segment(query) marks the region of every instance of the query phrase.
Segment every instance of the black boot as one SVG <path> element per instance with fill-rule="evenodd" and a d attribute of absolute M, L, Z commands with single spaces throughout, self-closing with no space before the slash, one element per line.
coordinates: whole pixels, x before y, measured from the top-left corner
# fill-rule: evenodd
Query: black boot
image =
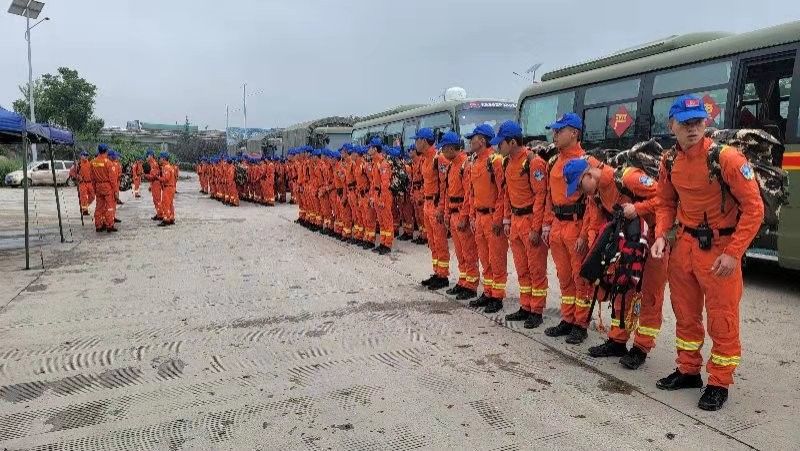
<path fill-rule="evenodd" d="M 633 346 L 628 352 L 628 353 L 621 357 L 619 361 L 623 366 L 629 369 L 634 370 L 638 369 L 645 361 L 647 357 L 647 353 L 642 350 L 636 346 Z"/>
<path fill-rule="evenodd" d="M 528 319 L 530 312 L 520 307 L 520 309 L 514 313 L 508 314 L 504 317 L 506 321 L 524 321 Z"/>
<path fill-rule="evenodd" d="M 532 329 L 537 328 L 543 323 L 543 319 L 542 314 L 538 313 L 532 312 L 526 320 L 524 324 L 524 328 L 528 329 Z"/>
<path fill-rule="evenodd" d="M 152 217 L 151 220 L 162 220 L 162 218 L 157 215 L 156 215 Z"/>
<path fill-rule="evenodd" d="M 501 300 L 492 298 L 484 310 L 484 313 L 492 314 L 501 311 L 503 308 L 503 304 Z"/>
<path fill-rule="evenodd" d="M 122 221 L 116 218 L 114 218 L 114 223 L 121 223 Z"/>
<path fill-rule="evenodd" d="M 628 350 L 624 343 L 619 343 L 610 339 L 600 345 L 590 347 L 588 350 L 588 354 L 593 357 L 621 357 L 627 355 Z"/>
<path fill-rule="evenodd" d="M 106 229 L 107 233 L 117 232 L 119 230 L 113 226 Z"/>
<path fill-rule="evenodd" d="M 98 232 L 98 233 L 106 231 L 106 227 L 103 226 L 103 227 L 96 228 L 96 232 Z"/>
<path fill-rule="evenodd" d="M 428 278 L 420 282 L 420 284 L 427 287 L 428 286 L 432 283 L 431 282 L 437 278 L 437 275 L 433 274 Z"/>
<path fill-rule="evenodd" d="M 698 374 L 692 375 L 684 374 L 676 369 L 672 374 L 657 381 L 656 386 L 660 389 L 669 391 L 687 388 L 701 388 L 703 385 L 702 377 Z"/>
<path fill-rule="evenodd" d="M 398 237 L 398 241 L 408 241 L 412 239 L 412 236 L 405 233 Z"/>
<path fill-rule="evenodd" d="M 566 339 L 565 342 L 569 344 L 579 344 L 583 342 L 588 336 L 586 328 L 577 325 L 573 325 L 573 327 L 570 333 Z"/>
<path fill-rule="evenodd" d="M 469 303 L 469 307 L 475 308 L 479 308 L 486 307 L 491 300 L 491 297 L 487 296 L 484 292 L 478 299 L 474 300 Z"/>
<path fill-rule="evenodd" d="M 456 296 L 456 300 L 466 300 L 474 298 L 478 295 L 477 294 L 476 290 L 466 289 L 464 289 Z"/>
<path fill-rule="evenodd" d="M 569 335 L 573 327 L 571 323 L 562 320 L 558 325 L 545 329 L 544 334 L 550 337 L 557 337 Z"/>
<path fill-rule="evenodd" d="M 428 241 L 426 238 L 421 238 L 418 244 L 423 245 L 427 245 Z"/>
<path fill-rule="evenodd" d="M 168 222 L 164 221 L 160 222 L 157 226 L 161 227 L 165 227 L 165 226 L 169 225 Z"/>
<path fill-rule="evenodd" d="M 446 291 L 445 293 L 449 295 L 456 295 L 461 293 L 464 289 L 461 285 L 456 285 L 451 288 L 447 290 Z"/>
<path fill-rule="evenodd" d="M 392 249 L 387 246 L 381 245 L 377 253 L 380 255 L 386 255 L 390 253 L 391 253 Z"/>
<path fill-rule="evenodd" d="M 721 409 L 728 397 L 728 389 L 723 387 L 708 385 L 705 390 L 699 401 L 698 406 L 700 409 L 708 411 L 715 411 Z"/>
<path fill-rule="evenodd" d="M 445 277 L 438 277 L 435 279 L 427 286 L 429 290 L 433 291 L 441 289 L 449 286 L 449 279 Z"/>

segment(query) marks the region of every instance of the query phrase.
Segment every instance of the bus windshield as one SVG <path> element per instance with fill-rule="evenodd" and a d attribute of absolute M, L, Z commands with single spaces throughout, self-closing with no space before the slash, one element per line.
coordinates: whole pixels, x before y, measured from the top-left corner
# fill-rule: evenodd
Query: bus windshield
<path fill-rule="evenodd" d="M 460 135 L 464 136 L 472 132 L 477 125 L 487 123 L 497 130 L 502 122 L 515 119 L 516 113 L 516 104 L 512 102 L 470 102 L 458 112 L 458 123 Z"/>

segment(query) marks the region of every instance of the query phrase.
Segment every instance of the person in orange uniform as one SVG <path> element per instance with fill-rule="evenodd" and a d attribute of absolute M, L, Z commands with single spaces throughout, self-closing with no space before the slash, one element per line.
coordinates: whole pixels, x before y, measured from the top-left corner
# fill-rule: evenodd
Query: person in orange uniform
<path fill-rule="evenodd" d="M 229 205 L 234 206 L 239 206 L 240 202 L 240 197 L 238 191 L 238 187 L 236 183 L 236 168 L 239 158 L 233 157 L 227 160 L 225 168 L 225 176 L 227 188 L 227 193 Z"/>
<path fill-rule="evenodd" d="M 143 172 L 143 168 L 141 159 L 137 158 L 134 162 L 132 166 L 132 171 L 133 193 L 135 198 L 140 198 L 140 189 Z M 202 170 L 198 170 L 198 175 L 202 174 Z M 203 179 L 201 175 L 200 179 L 202 188 L 202 181 Z M 197 165 L 200 167 L 202 165 Z"/>
<path fill-rule="evenodd" d="M 553 141 L 559 153 L 548 164 L 548 195 L 546 199 L 545 217 L 542 229 L 542 240 L 549 245 L 555 264 L 561 292 L 561 321 L 558 325 L 544 330 L 546 335 L 552 337 L 567 336 L 566 342 L 572 344 L 582 343 L 587 337 L 587 327 L 589 322 L 590 286 L 580 275 L 580 268 L 589 245 L 588 226 L 584 229 L 584 217 L 586 210 L 586 199 L 578 193 L 568 196 L 566 182 L 563 175 L 563 167 L 568 161 L 586 155 L 579 142 L 583 124 L 581 119 L 576 113 L 566 113 L 559 120 L 547 127 L 553 131 Z M 593 168 L 600 163 L 592 157 L 586 157 Z"/>
<path fill-rule="evenodd" d="M 447 229 L 444 223 L 444 202 L 440 200 L 446 195 L 444 187 L 446 174 L 449 163 L 438 155 L 434 146 L 435 138 L 433 130 L 429 128 L 420 128 L 414 136 L 416 148 L 421 155 L 421 170 L 423 177 L 424 215 L 429 249 L 431 249 L 433 273 L 428 279 L 422 281 L 421 284 L 431 290 L 437 290 L 449 286 L 449 265 L 450 259 L 448 245 Z"/>
<path fill-rule="evenodd" d="M 377 221 L 374 209 L 370 202 L 372 192 L 371 179 L 371 173 L 372 167 L 365 157 L 368 152 L 368 148 L 362 146 L 361 153 L 362 157 L 361 168 L 356 170 L 356 177 L 357 187 L 360 197 L 361 213 L 363 228 L 363 242 L 361 247 L 365 249 L 373 249 L 375 245 L 376 234 L 375 230 Z"/>
<path fill-rule="evenodd" d="M 153 149 L 147 149 L 146 154 L 147 162 L 149 167 L 149 171 L 144 178 L 150 182 L 150 187 L 152 198 L 156 214 L 150 219 L 155 220 L 162 220 L 162 217 L 160 209 L 161 203 L 161 185 L 159 180 L 160 174 L 160 168 L 156 159 L 155 158 Z"/>
<path fill-rule="evenodd" d="M 393 203 L 393 195 L 391 190 L 392 168 L 390 163 L 384 154 L 384 147 L 381 138 L 375 137 L 369 142 L 369 153 L 371 160 L 371 172 L 370 176 L 372 189 L 372 194 L 370 202 L 375 211 L 380 231 L 379 245 L 373 249 L 374 252 L 383 255 L 389 254 L 392 249 L 394 236 Z"/>
<path fill-rule="evenodd" d="M 85 216 L 89 216 L 89 207 L 95 198 L 91 176 L 91 163 L 88 158 L 89 154 L 85 150 L 80 152 L 80 157 L 77 163 L 70 169 L 70 177 L 78 183 L 79 199 L 81 214 Z"/>
<path fill-rule="evenodd" d="M 275 189 L 276 167 L 274 162 L 269 159 L 266 162 L 264 170 L 265 170 L 264 183 L 263 187 L 264 191 L 264 201 L 267 206 L 275 206 Z"/>
<path fill-rule="evenodd" d="M 347 175 L 350 169 L 351 162 L 349 154 L 351 150 L 350 143 L 346 143 L 338 150 L 339 156 L 335 166 L 336 188 L 337 218 L 340 223 L 340 240 L 344 242 L 350 242 L 353 235 L 353 223 L 352 212 L 349 203 L 349 192 L 347 188 Z"/>
<path fill-rule="evenodd" d="M 395 201 L 398 206 L 400 220 L 402 232 L 398 237 L 398 241 L 411 241 L 414 237 L 414 203 L 411 192 L 412 188 L 411 183 L 408 183 L 404 191 L 395 195 L 396 201 Z M 403 168 L 410 181 L 412 173 L 412 169 L 408 155 L 401 146 L 398 149 L 400 154 L 398 158 L 402 163 Z"/>
<path fill-rule="evenodd" d="M 509 239 L 520 288 L 520 309 L 516 312 L 506 315 L 506 321 L 524 321 L 524 328 L 537 328 L 543 323 L 542 316 L 546 301 L 548 285 L 547 272 L 547 262 L 548 248 L 543 242 L 541 236 L 547 192 L 546 163 L 543 159 L 523 145 L 522 128 L 514 121 L 506 121 L 501 125 L 495 138 L 491 141 L 491 145 L 497 145 L 500 152 L 504 157 L 504 179 L 506 183 L 504 217 L 503 221 L 504 233 Z"/>
<path fill-rule="evenodd" d="M 658 201 L 656 194 L 658 187 L 657 182 L 640 169 L 633 167 L 618 169 L 605 165 L 595 168 L 590 168 L 588 162 L 582 158 L 570 160 L 564 167 L 564 177 L 568 185 L 567 194 L 571 195 L 577 191 L 597 200 L 589 204 L 589 208 L 598 208 L 597 214 L 589 215 L 594 219 L 590 226 L 596 236 L 611 217 L 616 209 L 621 209 L 627 219 L 643 218 L 648 225 L 647 241 L 652 245 L 654 241 L 655 229 L 655 211 Z M 620 318 L 628 316 L 633 308 L 633 302 L 628 302 L 626 312 L 620 312 L 621 303 L 616 303 L 607 342 L 600 345 L 589 348 L 589 354 L 594 357 L 620 357 L 620 363 L 630 369 L 638 369 L 645 361 L 648 353 L 653 348 L 662 323 L 662 309 L 667 278 L 667 267 L 668 257 L 658 259 L 649 258 L 645 263 L 642 276 L 641 306 L 633 345 L 629 351 L 626 346 L 630 333 L 624 328 L 620 328 Z"/>
<path fill-rule="evenodd" d="M 503 231 L 505 184 L 502 157 L 496 153 L 490 143 L 496 135 L 491 125 L 481 123 L 467 137 L 470 141 L 470 146 L 473 156 L 473 161 L 470 168 L 468 193 L 471 198 L 470 207 L 470 225 L 474 232 L 475 240 L 483 277 L 483 293 L 479 298 L 470 302 L 470 306 L 476 308 L 486 307 L 491 312 L 501 311 L 506 293 L 508 240 Z"/>
<path fill-rule="evenodd" d="M 113 174 L 114 176 L 112 183 L 114 188 L 114 196 L 115 200 L 114 205 L 114 214 L 115 212 L 114 222 L 119 223 L 122 221 L 116 218 L 117 205 L 124 205 L 119 196 L 120 190 L 120 186 L 122 171 L 122 166 L 119 160 L 119 153 L 112 149 L 108 151 L 108 156 L 110 160 Z"/>
<path fill-rule="evenodd" d="M 713 342 L 707 366 L 708 384 L 697 405 L 703 410 L 718 410 L 724 405 L 741 354 L 739 305 L 743 289 L 741 258 L 762 225 L 764 208 L 754 170 L 744 155 L 737 148 L 721 147 L 719 158 L 721 180 L 709 178 L 708 154 L 717 145 L 704 135 L 707 111 L 701 98 L 691 95 L 676 98 L 669 112 L 669 126 L 677 141 L 675 148 L 663 156 L 659 174 L 656 239 L 652 247 L 652 258 L 665 258 L 667 247 L 666 235 L 677 219 L 679 224 L 676 241 L 672 249 L 668 275 L 672 305 L 676 320 L 677 370 L 657 383 L 658 388 L 666 390 L 702 387 L 700 374 L 703 358 L 700 352 L 704 342 L 703 309 L 708 320 L 707 331 Z M 670 152 L 673 158 L 669 169 Z"/>
<path fill-rule="evenodd" d="M 346 208 L 349 209 L 352 225 L 352 233 L 348 243 L 358 245 L 363 242 L 363 228 L 358 200 L 356 177 L 355 172 L 360 163 L 361 159 L 359 154 L 360 150 L 358 145 L 352 144 L 349 147 L 349 152 L 344 169 L 345 171 L 345 195 L 347 199 Z"/>
<path fill-rule="evenodd" d="M 425 229 L 424 212 L 424 201 L 423 186 L 424 182 L 422 174 L 422 153 L 417 148 L 414 142 L 410 147 L 412 154 L 412 160 L 410 176 L 411 180 L 411 196 L 414 207 L 414 214 L 416 221 L 418 232 L 417 237 L 410 241 L 416 244 L 427 244 L 427 234 Z"/>
<path fill-rule="evenodd" d="M 458 282 L 450 289 L 445 292 L 461 300 L 471 299 L 477 296 L 477 287 L 479 279 L 478 258 L 474 235 L 469 226 L 469 206 L 470 200 L 466 187 L 470 168 L 467 156 L 463 151 L 463 141 L 459 134 L 451 131 L 444 134 L 440 140 L 437 146 L 441 151 L 441 156 L 449 162 L 445 182 L 445 194 L 443 198 L 445 217 L 445 226 L 449 228 L 452 237 L 458 264 L 459 274 Z"/>
<path fill-rule="evenodd" d="M 159 156 L 159 164 L 161 168 L 161 174 L 159 178 L 162 188 L 162 203 L 161 210 L 163 214 L 163 220 L 157 226 L 166 226 L 175 224 L 174 202 L 177 180 L 177 173 L 176 166 L 170 163 L 170 156 L 168 152 L 161 152 Z"/>
<path fill-rule="evenodd" d="M 96 197 L 95 218 L 95 226 L 97 232 L 107 231 L 109 233 L 118 231 L 114 224 L 116 201 L 115 203 L 113 181 L 115 176 L 113 171 L 111 162 L 108 156 L 108 147 L 105 143 L 98 145 L 98 154 L 91 162 L 91 179 Z"/>

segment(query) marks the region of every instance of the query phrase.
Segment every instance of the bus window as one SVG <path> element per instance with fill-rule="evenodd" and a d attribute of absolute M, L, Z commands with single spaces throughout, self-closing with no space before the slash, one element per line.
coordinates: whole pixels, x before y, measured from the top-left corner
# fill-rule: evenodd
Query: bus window
<path fill-rule="evenodd" d="M 459 132 L 462 137 L 472 132 L 476 126 L 485 123 L 490 125 L 497 131 L 502 122 L 515 119 L 516 113 L 516 103 L 504 103 L 500 106 L 485 107 L 481 106 L 489 103 L 475 102 L 468 104 L 457 113 L 458 118 Z M 500 102 L 492 103 L 494 106 Z"/>
<path fill-rule="evenodd" d="M 411 145 L 415 143 L 414 137 L 416 134 L 417 129 L 417 125 L 415 120 L 408 120 L 404 123 L 403 136 L 403 142 L 402 142 L 404 150 L 408 150 Z"/>
<path fill-rule="evenodd" d="M 639 94 L 640 79 L 625 80 L 592 87 L 587 89 L 584 96 L 584 105 L 592 105 L 617 101 L 637 98 Z"/>
<path fill-rule="evenodd" d="M 585 146 L 590 147 L 615 148 L 622 149 L 634 145 L 634 125 L 637 113 L 637 102 L 629 102 L 613 105 L 587 109 L 584 112 L 584 126 L 583 141 Z"/>
<path fill-rule="evenodd" d="M 367 137 L 366 138 L 367 143 L 370 140 L 374 137 L 380 137 L 382 140 L 383 138 L 385 127 L 385 125 L 382 125 L 378 126 L 374 126 L 369 128 Z"/>
<path fill-rule="evenodd" d="M 386 126 L 384 143 L 390 146 L 400 146 L 402 138 L 403 130 L 403 121 L 391 123 Z"/>
<path fill-rule="evenodd" d="M 727 87 L 703 92 L 692 92 L 692 94 L 702 98 L 710 117 L 707 121 L 707 127 L 724 128 L 725 107 L 727 103 L 728 91 Z M 652 109 L 653 121 L 651 128 L 651 132 L 652 136 L 662 136 L 671 134 L 668 123 L 669 117 L 669 110 L 673 102 L 679 96 L 675 96 L 658 99 L 653 101 Z"/>
<path fill-rule="evenodd" d="M 454 130 L 454 125 L 452 117 L 447 111 L 426 116 L 421 117 L 419 127 L 422 128 L 433 128 L 434 134 L 437 138 L 448 131 Z"/>
<path fill-rule="evenodd" d="M 783 143 L 786 138 L 787 126 L 789 118 L 789 104 L 792 78 L 795 62 L 794 55 L 790 57 L 752 60 L 743 62 L 743 68 L 744 76 L 738 92 L 738 97 L 741 103 L 739 108 L 734 115 L 734 128 L 757 128 L 766 131 Z M 781 161 L 780 155 L 774 155 L 774 161 Z"/>
<path fill-rule="evenodd" d="M 695 67 L 658 74 L 654 77 L 653 90 L 653 95 L 656 96 L 663 94 L 676 93 L 682 94 L 685 92 L 695 91 L 699 88 L 728 84 L 730 80 L 731 70 L 731 61 L 722 61 Z"/>
<path fill-rule="evenodd" d="M 360 144 L 364 144 L 365 142 L 364 138 L 365 138 L 367 134 L 367 130 L 365 129 L 360 129 L 358 130 L 354 130 L 352 134 L 352 141 L 355 143 Z"/>
<path fill-rule="evenodd" d="M 571 91 L 544 97 L 525 99 L 522 106 L 521 117 L 521 125 L 525 136 L 548 141 L 552 140 L 552 132 L 545 127 L 558 119 L 561 115 L 574 110 L 575 91 Z"/>

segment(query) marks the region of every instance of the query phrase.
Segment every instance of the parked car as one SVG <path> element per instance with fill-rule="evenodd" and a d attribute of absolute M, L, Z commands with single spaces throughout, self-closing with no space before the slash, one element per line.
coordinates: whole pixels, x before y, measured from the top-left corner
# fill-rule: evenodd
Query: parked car
<path fill-rule="evenodd" d="M 30 185 L 52 185 L 53 178 L 50 166 L 50 161 L 38 161 L 29 164 L 27 173 Z M 73 185 L 74 181 L 70 176 L 70 170 L 74 163 L 66 160 L 54 160 L 55 167 L 56 183 L 60 185 Z M 4 182 L 5 186 L 21 186 L 23 179 L 23 170 L 19 170 L 10 172 L 6 176 Z"/>

